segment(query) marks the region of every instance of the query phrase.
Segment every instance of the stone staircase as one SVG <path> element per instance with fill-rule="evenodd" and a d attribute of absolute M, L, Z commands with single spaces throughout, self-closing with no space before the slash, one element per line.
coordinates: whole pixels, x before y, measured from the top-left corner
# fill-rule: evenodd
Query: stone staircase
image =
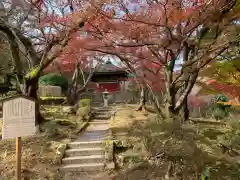
<path fill-rule="evenodd" d="M 108 121 L 111 117 L 110 109 L 102 108 L 98 108 L 95 116 L 93 120 L 89 124 L 87 128 L 75 141 L 68 144 L 65 153 L 64 157 L 62 160 L 62 167 L 59 169 L 66 172 L 99 171 L 104 170 L 105 166 L 105 159 L 104 140 L 110 138 L 110 132 L 109 128 Z"/>

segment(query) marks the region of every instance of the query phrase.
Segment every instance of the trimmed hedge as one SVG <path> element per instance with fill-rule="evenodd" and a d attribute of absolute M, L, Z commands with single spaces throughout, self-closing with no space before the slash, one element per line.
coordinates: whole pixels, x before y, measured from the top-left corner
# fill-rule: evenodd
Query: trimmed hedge
<path fill-rule="evenodd" d="M 39 84 L 45 85 L 58 86 L 62 88 L 62 90 L 67 90 L 68 86 L 68 80 L 66 78 L 59 74 L 55 73 L 50 73 L 45 75 L 40 77 L 39 80 Z"/>
<path fill-rule="evenodd" d="M 219 94 L 215 96 L 212 100 L 212 108 L 211 106 L 212 115 L 215 119 L 219 120 L 224 118 L 228 116 L 230 111 L 231 111 L 231 105 L 227 105 L 219 103 L 217 102 L 228 102 L 229 100 L 225 95 Z"/>
<path fill-rule="evenodd" d="M 91 102 L 91 99 L 81 99 L 79 102 L 79 107 L 83 107 L 90 106 Z"/>
<path fill-rule="evenodd" d="M 55 104 L 59 104 L 63 103 L 66 99 L 66 97 L 41 97 L 39 98 L 40 104 L 48 104 L 46 105 Z"/>
<path fill-rule="evenodd" d="M 61 100 L 66 100 L 66 97 L 40 97 L 41 100 L 58 100 L 63 99 Z"/>

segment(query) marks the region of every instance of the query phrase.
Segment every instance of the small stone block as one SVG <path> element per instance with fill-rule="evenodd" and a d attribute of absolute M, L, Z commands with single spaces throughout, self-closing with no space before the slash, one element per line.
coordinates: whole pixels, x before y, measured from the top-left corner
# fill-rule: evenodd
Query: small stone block
<path fill-rule="evenodd" d="M 108 170 L 112 170 L 115 169 L 115 165 L 114 162 L 110 162 L 112 163 L 108 163 L 107 162 L 106 167 Z"/>

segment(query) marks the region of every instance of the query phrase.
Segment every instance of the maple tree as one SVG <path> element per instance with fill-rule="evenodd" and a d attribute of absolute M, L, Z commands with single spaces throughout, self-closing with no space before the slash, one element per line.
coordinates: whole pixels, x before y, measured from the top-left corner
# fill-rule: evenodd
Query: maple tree
<path fill-rule="evenodd" d="M 7 38 L 10 47 L 14 68 L 14 72 L 16 73 L 19 84 L 23 84 L 21 88 L 22 93 L 37 100 L 38 80 L 44 69 L 48 67 L 53 61 L 61 57 L 67 50 L 67 46 L 69 45 L 69 41 L 77 37 L 74 33 L 80 32 L 85 20 L 92 14 L 92 10 L 88 7 L 79 7 L 78 16 L 76 20 L 73 13 L 66 16 L 58 11 L 57 6 L 53 5 L 58 5 L 59 1 L 51 1 L 39 0 L 29 2 L 24 0 L 18 1 L 6 0 L 0 4 L 3 4 L 4 15 L 0 17 L 0 30 Z M 20 60 L 20 52 L 30 59 L 29 64 L 30 68 L 24 68 Z M 38 124 L 42 121 L 38 103 L 36 103 L 36 111 L 37 115 L 36 122 Z M 13 20 L 10 18 L 13 11 L 17 18 Z"/>
<path fill-rule="evenodd" d="M 213 73 L 214 78 L 221 82 L 224 82 L 228 84 L 232 84 L 232 85 L 236 84 L 240 85 L 240 62 L 238 58 L 237 60 L 233 60 L 224 62 L 218 62 L 215 64 L 214 65 L 213 69 L 214 75 Z"/>
<path fill-rule="evenodd" d="M 204 77 L 199 81 L 202 82 L 203 90 L 207 90 L 214 94 L 222 93 L 231 99 L 239 99 L 240 95 L 239 91 L 240 85 L 240 71 L 239 50 L 238 46 L 237 46 L 228 50 L 214 61 L 206 68 L 200 73 L 200 77 Z M 239 29 L 237 29 L 236 28 L 237 32 L 239 32 Z M 237 27 L 238 28 L 238 24 Z"/>
<path fill-rule="evenodd" d="M 212 71 L 212 77 L 218 81 L 221 82 L 231 85 L 240 85 L 240 66 L 239 47 L 237 46 L 232 48 L 226 52 L 216 60 L 217 61 L 213 63 L 211 67 L 209 67 L 209 71 Z M 240 32 L 240 30 L 238 29 L 234 29 L 238 32 Z M 237 27 L 239 26 L 238 24 Z"/>
<path fill-rule="evenodd" d="M 105 56 L 101 56 L 96 53 L 89 52 L 83 49 L 78 48 L 75 43 L 76 39 L 75 40 L 74 38 L 69 41 L 68 45 L 65 49 L 64 54 L 63 54 L 56 59 L 49 67 L 44 70 L 47 72 L 51 72 L 55 71 L 67 76 L 71 75 L 71 80 L 67 95 L 67 99 L 68 103 L 73 105 L 77 103 L 79 95 L 85 90 L 90 81 L 92 77 L 93 76 L 98 64 L 103 62 L 103 57 Z"/>
<path fill-rule="evenodd" d="M 234 85 L 228 84 L 221 82 L 218 81 L 214 79 L 209 79 L 208 81 L 204 81 L 204 84 L 216 90 L 220 93 L 225 94 L 227 96 L 233 98 L 231 99 L 238 98 L 240 97 L 240 85 Z"/>
<path fill-rule="evenodd" d="M 162 66 L 157 65 L 149 63 L 149 62 L 144 59 L 135 62 L 134 66 L 131 67 L 132 71 L 134 71 L 136 75 L 137 73 L 136 80 L 140 85 L 141 94 L 140 95 L 140 104 L 137 110 L 145 110 L 146 108 L 146 102 L 147 96 L 146 98 L 147 92 L 148 92 L 154 100 L 154 104 L 156 107 L 158 111 L 159 107 L 159 102 L 158 97 L 157 95 L 164 91 L 165 91 L 164 80 L 163 70 Z M 160 111 L 158 113 L 162 114 Z M 130 66 L 132 65 L 127 65 Z"/>
<path fill-rule="evenodd" d="M 145 2 L 140 1 L 114 2 L 104 1 L 106 2 L 91 5 L 98 10 L 94 18 L 89 20 L 85 25 L 88 33 L 86 37 L 81 40 L 74 42 L 81 48 L 90 51 L 113 55 L 117 57 L 129 67 L 137 76 L 141 81 L 142 87 L 152 89 L 153 84 L 153 80 L 159 84 L 158 88 L 162 87 L 160 81 L 164 78 L 164 84 L 166 107 L 166 116 L 171 117 L 177 116 L 180 119 L 188 119 L 187 99 L 197 79 L 199 72 L 207 66 L 213 60 L 239 41 L 239 37 L 237 33 L 230 31 L 234 20 L 238 19 L 239 15 L 239 1 L 233 1 L 216 0 L 209 2 L 193 0 L 183 1 L 170 0 L 166 1 L 150 1 Z M 175 72 L 178 60 L 181 60 L 180 70 Z M 149 70 L 148 75 L 142 70 Z M 140 64 L 145 61 L 146 62 L 144 67 Z M 160 76 L 155 74 L 162 72 Z M 130 5 L 135 8 L 130 9 Z M 101 8 L 97 6 L 101 4 Z"/>
<path fill-rule="evenodd" d="M 240 95 L 240 89 L 239 76 L 239 72 L 237 69 L 237 62 L 230 62 L 226 61 L 228 62 L 223 62 L 219 63 L 219 61 L 207 70 L 211 70 L 211 73 L 205 74 L 204 78 L 203 79 L 205 80 L 200 80 L 201 83 L 202 81 L 202 86 L 203 90 L 199 92 L 201 93 L 207 90 L 207 93 L 209 90 L 211 94 L 218 94 L 220 93 L 225 95 L 234 101 L 239 101 Z"/>

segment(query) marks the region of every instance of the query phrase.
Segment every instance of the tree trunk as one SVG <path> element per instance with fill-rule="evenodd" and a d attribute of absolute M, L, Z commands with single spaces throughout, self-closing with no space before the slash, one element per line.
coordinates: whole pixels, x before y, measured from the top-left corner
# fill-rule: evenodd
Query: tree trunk
<path fill-rule="evenodd" d="M 187 98 L 185 99 L 183 104 L 180 109 L 181 110 L 176 110 L 174 109 L 174 105 L 176 100 L 175 100 L 178 96 L 179 95 L 172 93 L 175 95 L 173 95 L 174 97 L 171 96 L 166 99 L 165 108 L 166 119 L 167 118 L 171 118 L 176 121 L 179 121 L 181 124 L 185 122 L 184 121 L 188 120 L 189 116 L 189 111 L 187 102 Z"/>
<path fill-rule="evenodd" d="M 79 63 L 77 62 L 74 73 L 72 77 L 71 85 L 68 92 L 67 99 L 68 104 L 72 105 L 76 105 L 78 103 L 79 99 L 79 94 L 80 94 L 85 91 L 85 90 L 93 75 L 95 71 L 96 66 L 88 75 L 87 79 L 86 80 L 85 75 L 82 69 L 81 68 Z M 81 88 L 78 88 L 78 80 L 81 75 L 83 82 L 83 86 L 82 84 Z"/>
<path fill-rule="evenodd" d="M 175 61 L 173 58 L 170 62 L 170 64 L 165 66 L 164 71 L 164 77 L 166 90 L 165 97 L 165 108 L 166 118 L 171 118 L 173 117 L 175 112 L 174 111 L 174 100 L 176 95 L 174 83 L 173 85 L 173 72 Z"/>
<path fill-rule="evenodd" d="M 174 116 L 174 112 L 172 108 L 172 104 L 168 102 L 166 102 L 165 105 L 165 115 L 167 119 L 170 118 L 172 118 Z"/>
<path fill-rule="evenodd" d="M 177 114 L 178 115 L 174 118 L 178 118 L 178 119 L 181 123 L 181 124 L 188 120 L 189 118 L 189 111 L 187 102 L 187 98 L 184 102 L 183 106 L 181 108 Z"/>
<path fill-rule="evenodd" d="M 151 100 L 153 104 L 155 109 L 156 109 L 157 114 L 163 119 L 165 119 L 165 115 L 162 111 L 161 109 L 161 105 L 159 103 L 158 97 L 154 94 L 150 86 L 148 86 L 148 91 L 150 92 L 152 100 L 151 98 Z"/>
<path fill-rule="evenodd" d="M 78 95 L 76 91 L 72 89 L 69 89 L 69 91 L 67 95 L 67 104 L 71 105 L 75 105 L 76 104 L 78 99 Z"/>
<path fill-rule="evenodd" d="M 185 98 L 182 105 L 179 110 L 177 110 L 175 117 L 175 119 L 181 123 L 181 124 L 185 122 L 189 117 L 188 100 L 188 93 L 185 97 Z M 178 98 L 180 98 L 182 93 L 183 95 L 186 89 L 187 89 L 190 82 L 190 75 L 191 69 L 190 67 L 186 67 L 182 69 L 183 74 L 182 79 L 183 83 L 182 86 L 179 90 L 180 93 Z M 190 46 L 185 42 L 184 41 L 183 57 L 183 61 L 184 63 L 188 62 L 189 59 L 192 59 L 192 57 L 189 58 L 190 52 L 194 53 L 194 46 Z"/>
<path fill-rule="evenodd" d="M 141 91 L 140 102 L 139 108 L 138 106 L 137 111 L 143 111 L 141 110 L 145 111 L 146 109 L 146 88 L 145 87 L 141 87 Z"/>
<path fill-rule="evenodd" d="M 176 95 L 177 94 L 173 92 L 173 87 L 166 82 L 167 83 L 167 87 L 168 87 L 166 91 L 165 102 L 165 114 L 166 118 L 172 118 L 174 117 L 176 112 L 174 110 L 174 100 Z"/>
<path fill-rule="evenodd" d="M 74 105 L 76 104 L 77 96 L 76 98 L 77 94 L 76 95 L 77 91 L 77 82 L 79 75 L 79 70 L 80 66 L 78 62 L 77 61 L 76 66 L 71 80 L 71 84 L 68 91 L 67 98 L 67 103 L 70 105 Z"/>
<path fill-rule="evenodd" d="M 44 119 L 41 114 L 40 111 L 40 107 L 37 96 L 38 86 L 38 80 L 39 78 L 37 77 L 30 80 L 26 80 L 25 82 L 25 85 L 23 93 L 27 96 L 31 98 L 35 99 L 35 108 L 36 118 L 35 123 L 36 125 L 40 125 L 43 121 Z"/>

